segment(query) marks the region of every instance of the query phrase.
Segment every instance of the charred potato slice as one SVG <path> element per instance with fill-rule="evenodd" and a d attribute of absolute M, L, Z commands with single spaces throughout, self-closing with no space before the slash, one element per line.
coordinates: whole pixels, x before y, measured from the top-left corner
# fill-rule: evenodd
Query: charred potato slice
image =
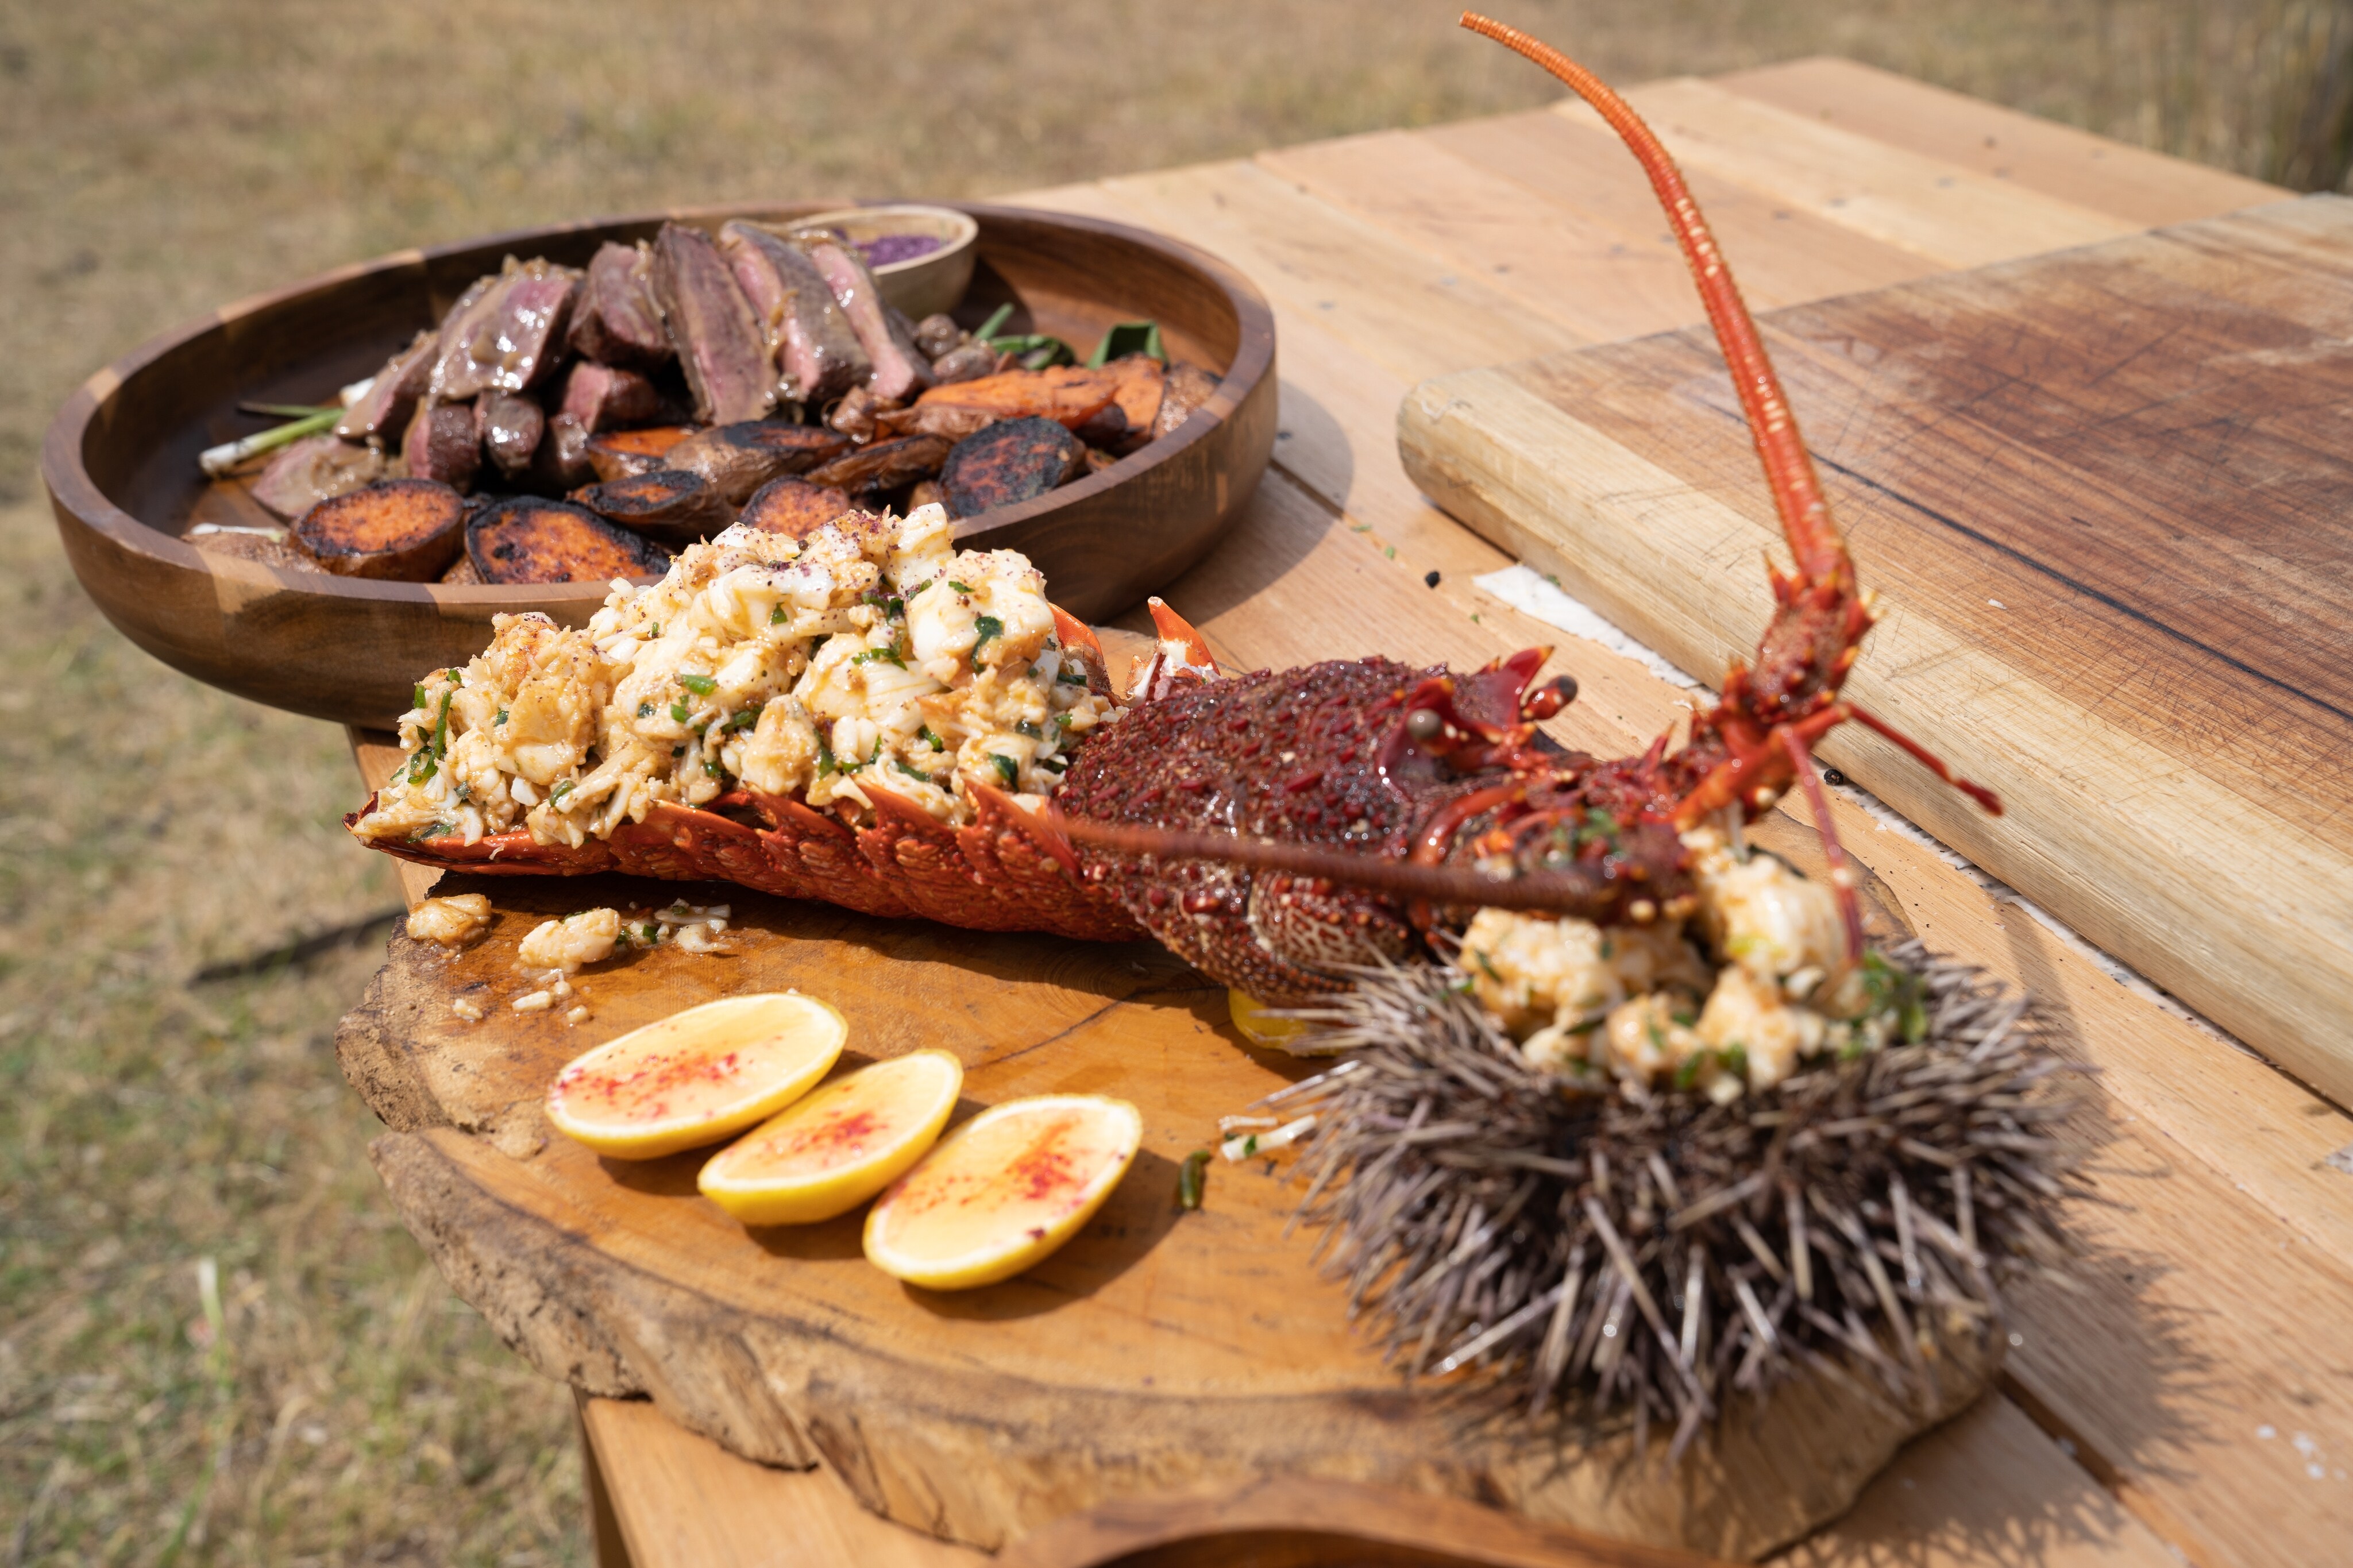
<path fill-rule="evenodd" d="M 840 489 L 815 484 L 800 479 L 786 476 L 768 482 L 748 500 L 737 521 L 764 531 L 802 539 L 826 523 L 856 509 L 849 495 Z"/>
<path fill-rule="evenodd" d="M 586 441 L 585 451 L 587 461 L 600 480 L 612 480 L 649 472 L 671 466 L 667 459 L 670 450 L 698 433 L 692 426 L 650 427 L 596 434 Z"/>
<path fill-rule="evenodd" d="M 667 468 L 588 486 L 574 494 L 572 500 L 611 521 L 665 542 L 686 543 L 715 534 L 734 519 L 734 510 L 704 477 L 683 469 Z"/>
<path fill-rule="evenodd" d="M 1065 483 L 1084 463 L 1085 447 L 1062 424 L 1041 416 L 1004 421 L 958 443 L 948 456 L 940 477 L 951 515 L 964 517 L 1034 499 Z"/>
<path fill-rule="evenodd" d="M 427 581 L 438 575 L 463 547 L 467 501 L 453 487 L 428 479 L 385 479 L 317 502 L 294 526 L 291 538 L 327 572 L 341 575 L 386 580 Z"/>
<path fill-rule="evenodd" d="M 828 486 L 855 493 L 888 490 L 937 475 L 952 448 L 947 437 L 935 435 L 915 435 L 876 442 L 809 470 L 805 477 L 813 484 Z"/>
<path fill-rule="evenodd" d="M 731 505 L 739 505 L 762 486 L 776 477 L 804 472 L 847 451 L 850 442 L 842 433 L 819 426 L 804 426 L 780 420 L 747 421 L 703 431 L 668 451 L 666 466 L 696 473 L 710 482 L 717 494 Z"/>
<path fill-rule="evenodd" d="M 659 576 L 667 568 L 670 555 L 658 546 L 574 504 L 520 496 L 493 503 L 479 511 L 466 529 L 466 551 L 483 584 L 542 584 Z"/>

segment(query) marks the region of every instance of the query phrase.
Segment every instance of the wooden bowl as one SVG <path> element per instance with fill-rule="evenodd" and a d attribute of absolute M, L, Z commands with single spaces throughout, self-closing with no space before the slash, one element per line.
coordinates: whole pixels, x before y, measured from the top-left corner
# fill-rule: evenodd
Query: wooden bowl
<path fill-rule="evenodd" d="M 68 554 L 85 588 L 112 622 L 139 647 L 196 679 L 279 708 L 338 721 L 386 728 L 406 706 L 419 674 L 468 659 L 487 644 L 493 614 L 538 609 L 565 625 L 581 625 L 607 595 L 600 582 L 524 587 L 378 582 L 281 570 L 199 551 L 178 537 L 194 522 L 258 521 L 241 482 L 206 483 L 196 453 L 258 427 L 236 411 L 238 401 L 314 401 L 375 371 L 417 330 L 436 321 L 468 284 L 512 254 L 583 266 L 601 242 L 650 237 L 665 218 L 714 227 L 731 216 L 792 222 L 824 209 L 806 204 L 702 209 L 546 227 L 385 257 L 226 308 L 153 341 L 90 378 L 64 405 L 45 436 L 41 468 Z M 1177 432 L 1047 496 L 960 523 L 958 539 L 970 548 L 1019 550 L 1045 572 L 1054 601 L 1083 619 L 1106 619 L 1171 581 L 1204 556 L 1238 515 L 1267 464 L 1277 426 L 1273 321 L 1264 299 L 1239 274 L 1206 254 L 1165 237 L 1099 220 L 1016 208 L 962 206 L 979 225 L 972 284 L 956 316 L 973 327 L 1005 301 L 1018 307 L 1008 331 L 1049 332 L 1087 345 L 1117 321 L 1158 319 L 1170 353 L 1223 376 L 1215 396 Z"/>
<path fill-rule="evenodd" d="M 879 204 L 862 207 L 836 209 L 798 221 L 794 228 L 837 229 L 855 244 L 894 234 L 927 235 L 941 240 L 940 247 L 930 254 L 873 268 L 881 297 L 914 321 L 933 314 L 951 310 L 965 297 L 976 256 L 977 223 L 960 209 L 926 205 Z"/>

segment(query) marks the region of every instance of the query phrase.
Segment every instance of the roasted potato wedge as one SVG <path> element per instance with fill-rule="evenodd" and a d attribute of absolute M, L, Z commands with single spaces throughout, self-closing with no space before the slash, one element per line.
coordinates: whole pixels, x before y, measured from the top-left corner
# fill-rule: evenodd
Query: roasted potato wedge
<path fill-rule="evenodd" d="M 341 575 L 385 580 L 428 581 L 438 576 L 463 549 L 467 502 L 453 487 L 427 479 L 385 479 L 319 501 L 292 527 L 291 537 L 327 572 Z"/>
<path fill-rule="evenodd" d="M 849 437 L 821 426 L 805 426 L 781 420 L 740 422 L 706 430 L 668 450 L 665 467 L 700 474 L 728 504 L 739 505 L 768 480 L 786 475 L 805 472 L 848 451 Z"/>
<path fill-rule="evenodd" d="M 785 477 L 772 480 L 749 499 L 737 520 L 740 523 L 795 538 L 803 538 L 828 522 L 856 509 L 851 498 L 841 489 L 818 485 L 797 478 Z"/>
<path fill-rule="evenodd" d="M 698 433 L 695 426 L 673 426 L 596 433 L 586 441 L 586 456 L 599 480 L 614 480 L 670 466 L 666 458 L 670 449 Z"/>
<path fill-rule="evenodd" d="M 702 475 L 679 468 L 668 468 L 587 486 L 570 498 L 607 520 L 665 543 L 681 544 L 709 537 L 725 528 L 734 518 L 736 509 L 723 499 L 713 485 Z"/>
<path fill-rule="evenodd" d="M 891 489 L 937 475 L 953 445 L 944 436 L 916 435 L 877 441 L 809 470 L 805 476 L 811 483 L 833 487 L 854 493 L 871 493 Z"/>
<path fill-rule="evenodd" d="M 1031 500 L 1061 485 L 1083 466 L 1085 447 L 1059 422 L 1040 416 L 1003 421 L 957 444 L 948 455 L 939 478 L 951 515 L 966 518 L 995 508 Z"/>
<path fill-rule="evenodd" d="M 669 554 L 659 547 L 574 504 L 518 496 L 481 508 L 466 528 L 466 551 L 483 584 L 543 584 L 659 576 L 668 567 Z"/>

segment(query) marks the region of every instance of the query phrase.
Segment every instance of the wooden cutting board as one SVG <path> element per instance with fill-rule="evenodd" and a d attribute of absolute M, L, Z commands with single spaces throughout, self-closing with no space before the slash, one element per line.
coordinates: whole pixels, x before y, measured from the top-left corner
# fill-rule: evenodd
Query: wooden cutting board
<path fill-rule="evenodd" d="M 1176 1204 L 1179 1163 L 1217 1138 L 1218 1120 L 1311 1070 L 1311 1064 L 1245 1047 L 1228 1023 L 1226 994 L 1153 943 L 1084 943 L 875 919 L 722 887 L 580 879 L 446 878 L 438 891 L 486 891 L 498 911 L 487 938 L 457 953 L 396 935 L 385 965 L 337 1034 L 343 1069 L 390 1130 L 372 1152 L 394 1201 L 452 1286 L 541 1370 L 592 1394 L 649 1394 L 668 1415 L 749 1458 L 801 1468 L 823 1461 L 874 1511 L 939 1536 L 991 1549 L 1105 1500 L 1293 1476 L 1461 1497 L 1613 1539 L 1748 1559 L 1834 1518 L 1906 1437 L 1968 1405 L 1993 1375 L 1992 1361 L 1948 1360 L 1934 1407 L 1898 1408 L 1854 1379 L 1801 1381 L 1723 1425 L 1712 1446 L 1670 1472 L 1659 1426 L 1641 1456 L 1625 1433 L 1585 1441 L 1519 1420 L 1481 1421 L 1440 1388 L 1408 1388 L 1348 1321 L 1343 1289 L 1311 1263 L 1311 1236 L 1285 1232 L 1299 1194 L 1275 1162 L 1213 1163 L 1198 1213 Z M 644 1163 L 602 1159 L 549 1129 L 541 1100 L 560 1067 L 587 1047 L 709 995 L 793 987 L 833 1002 L 851 1025 L 844 1068 L 926 1047 L 954 1050 L 966 1065 L 965 1114 L 1020 1094 L 1099 1091 L 1134 1101 L 1146 1125 L 1143 1152 L 1111 1201 L 1084 1232 L 1030 1273 L 980 1290 L 938 1294 L 904 1286 L 865 1263 L 857 1213 L 820 1226 L 746 1230 L 695 1191 L 702 1152 Z M 663 948 L 611 960 L 578 977 L 594 1018 L 571 1027 L 554 1013 L 517 1014 L 516 942 L 543 917 L 676 895 L 732 907 L 724 957 Z M 462 996 L 487 1016 L 470 1024 L 451 1007 Z"/>
<path fill-rule="evenodd" d="M 1824 747 L 1824 758 L 2088 937 L 2340 1101 L 2353 1097 L 2353 200 L 2318 196 L 1767 314 L 1760 324 L 1866 583 L 1885 605 L 1849 691 L 2005 797 L 2007 815 L 1987 818 L 1883 743 L 1850 725 Z M 1408 472 L 1440 505 L 1694 673 L 1710 680 L 1751 647 L 1770 605 L 1759 552 L 1778 546 L 1767 492 L 1711 335 L 1695 329 L 1427 380 L 1404 401 L 1398 433 Z"/>

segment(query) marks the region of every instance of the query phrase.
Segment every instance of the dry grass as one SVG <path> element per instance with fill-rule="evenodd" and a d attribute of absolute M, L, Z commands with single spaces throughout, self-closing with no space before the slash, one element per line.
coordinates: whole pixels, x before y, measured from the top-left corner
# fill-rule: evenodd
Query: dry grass
<path fill-rule="evenodd" d="M 358 919 L 396 900 L 385 866 L 340 839 L 353 780 L 336 732 L 197 688 L 135 652 L 95 616 L 56 552 L 32 469 L 40 428 L 76 379 L 144 336 L 224 299 L 389 247 L 589 212 L 729 197 L 991 192 L 1228 154 L 1311 137 L 1525 106 L 1549 96 L 1536 74 L 1453 31 L 1447 5 L 1306 0 L 798 6 L 727 0 L 686 7 L 435 0 L 350 11 L 243 0 L 90 0 L 0 8 L 0 258 L 12 307 L 0 321 L 0 1563 L 579 1562 L 578 1479 L 564 1394 L 530 1375 L 438 1282 L 381 1199 L 363 1152 L 375 1126 L 335 1074 L 327 1037 L 373 960 L 352 948 L 300 969 L 192 987 L 195 969 Z M 2299 0 L 1532 0 L 1503 8 L 1621 79 L 1728 68 L 1811 51 L 1840 51 L 2055 117 L 2303 184 L 2342 179 L 2352 86 L 2342 8 Z M 204 1258 L 218 1279 L 216 1328 L 197 1287 Z"/>

